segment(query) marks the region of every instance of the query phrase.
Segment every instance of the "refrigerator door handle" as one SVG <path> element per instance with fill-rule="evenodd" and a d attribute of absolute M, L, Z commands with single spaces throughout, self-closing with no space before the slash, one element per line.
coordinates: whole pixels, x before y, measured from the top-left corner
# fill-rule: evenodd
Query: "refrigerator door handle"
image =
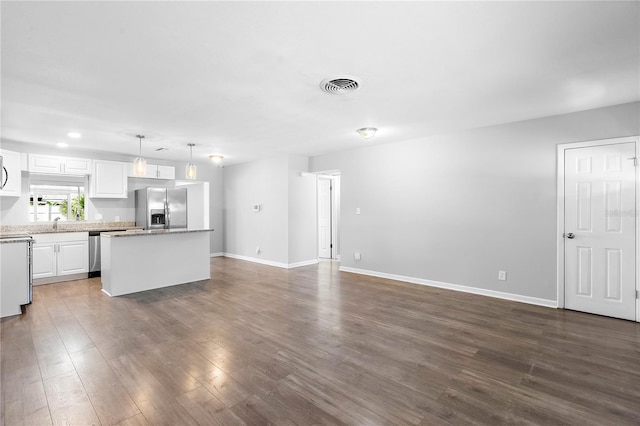
<path fill-rule="evenodd" d="M 166 222 L 165 229 L 170 229 L 171 227 L 171 223 L 170 210 L 168 202 L 165 197 L 165 210 Z"/>

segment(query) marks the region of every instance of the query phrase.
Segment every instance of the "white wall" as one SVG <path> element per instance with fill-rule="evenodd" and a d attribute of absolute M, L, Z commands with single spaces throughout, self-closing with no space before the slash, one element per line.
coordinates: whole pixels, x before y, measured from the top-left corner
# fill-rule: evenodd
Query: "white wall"
<path fill-rule="evenodd" d="M 265 261 L 288 264 L 288 159 L 283 155 L 243 164 L 224 167 L 224 251 L 230 254 L 259 259 Z M 257 213 L 252 210 L 254 204 L 261 204 L 261 210 Z M 256 247 L 260 247 L 260 253 L 256 253 Z"/>
<path fill-rule="evenodd" d="M 311 171 L 340 169 L 341 173 L 341 266 L 467 286 L 549 300 L 556 300 L 556 144 L 640 134 L 640 102 L 611 107 L 472 130 L 459 133 L 390 144 L 373 145 L 359 149 L 311 158 Z M 498 270 L 507 270 L 508 281 L 497 281 Z M 352 254 L 357 251 L 362 252 L 362 261 L 355 261 Z M 357 207 L 361 209 L 361 215 L 354 214 Z"/>
<path fill-rule="evenodd" d="M 289 156 L 289 177 L 288 190 L 289 194 L 288 205 L 288 237 L 289 241 L 288 254 L 288 264 L 293 264 L 317 259 L 317 199 L 316 176 L 308 173 L 309 158 L 300 156 Z"/>
<path fill-rule="evenodd" d="M 287 266 L 300 262 L 317 260 L 315 228 L 316 215 L 315 184 L 315 176 L 299 176 L 308 170 L 308 157 L 279 155 L 270 158 L 224 168 L 224 250 L 227 254 L 281 266 Z M 252 209 L 253 204 L 261 204 L 261 211 L 255 214 Z M 260 247 L 260 252 L 256 253 L 256 247 Z"/>

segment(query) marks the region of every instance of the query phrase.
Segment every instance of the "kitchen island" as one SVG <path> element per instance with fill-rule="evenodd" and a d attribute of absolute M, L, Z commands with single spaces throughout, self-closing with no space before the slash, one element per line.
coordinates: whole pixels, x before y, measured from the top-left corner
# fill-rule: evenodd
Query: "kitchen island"
<path fill-rule="evenodd" d="M 102 291 L 111 296 L 117 296 L 202 280 L 210 279 L 210 256 L 209 252 L 210 240 L 209 234 L 213 229 L 192 230 L 188 229 L 171 229 L 167 230 L 139 230 L 101 233 Z"/>

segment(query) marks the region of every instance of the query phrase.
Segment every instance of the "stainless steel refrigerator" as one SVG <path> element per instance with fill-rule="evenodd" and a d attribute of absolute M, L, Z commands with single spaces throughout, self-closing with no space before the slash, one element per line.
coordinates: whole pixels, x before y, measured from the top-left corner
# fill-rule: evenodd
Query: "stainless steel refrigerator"
<path fill-rule="evenodd" d="M 135 191 L 136 220 L 136 226 L 141 226 L 145 229 L 170 229 L 187 228 L 187 192 L 186 188 L 175 189 L 157 188 L 150 188 L 140 189 Z"/>

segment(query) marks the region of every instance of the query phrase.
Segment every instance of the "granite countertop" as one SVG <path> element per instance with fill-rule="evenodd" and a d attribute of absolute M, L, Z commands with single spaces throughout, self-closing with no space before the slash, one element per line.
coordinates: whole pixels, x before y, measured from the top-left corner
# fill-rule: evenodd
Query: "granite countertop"
<path fill-rule="evenodd" d="M 0 244 L 11 243 L 25 242 L 26 241 L 32 240 L 32 237 L 31 237 L 27 235 L 15 235 L 13 236 L 4 236 L 0 238 Z"/>
<path fill-rule="evenodd" d="M 103 237 L 125 237 L 144 236 L 155 235 L 178 234 L 183 233 L 206 232 L 211 232 L 215 229 L 156 229 L 152 230 L 132 229 L 132 230 L 116 232 L 107 232 L 100 235 Z"/>
<path fill-rule="evenodd" d="M 142 230 L 142 227 L 136 227 L 134 222 L 90 222 L 58 222 L 57 229 L 53 229 L 53 223 L 18 225 L 6 225 L 0 227 L 0 238 L 13 237 L 19 235 L 30 235 L 46 233 L 57 233 L 80 232 L 98 231 L 103 232 L 118 231 L 132 229 Z"/>

